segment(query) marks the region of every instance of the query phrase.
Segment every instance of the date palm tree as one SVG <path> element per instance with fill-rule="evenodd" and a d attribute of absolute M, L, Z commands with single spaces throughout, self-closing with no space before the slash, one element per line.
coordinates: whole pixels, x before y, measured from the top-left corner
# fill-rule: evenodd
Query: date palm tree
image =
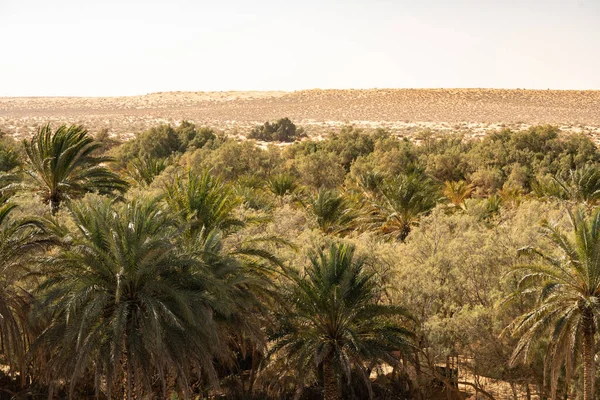
<path fill-rule="evenodd" d="M 83 127 L 76 125 L 68 126 L 62 125 L 53 132 L 49 124 L 40 128 L 34 137 L 30 140 L 23 141 L 27 157 L 25 169 L 25 173 L 32 179 L 34 188 L 41 194 L 44 201 L 49 204 L 52 215 L 56 214 L 63 201 L 78 198 L 89 192 L 96 192 L 104 194 L 116 191 L 124 192 L 127 188 L 127 183 L 107 168 L 105 164 L 113 160 L 109 157 L 98 156 L 94 154 L 103 144 L 94 140 Z"/>
<path fill-rule="evenodd" d="M 227 346 L 229 353 L 235 360 L 225 359 L 225 364 L 219 364 L 221 372 L 230 371 L 229 381 L 240 378 L 240 361 L 245 360 L 250 370 L 248 381 L 249 385 L 244 395 L 250 397 L 256 377 L 256 373 L 266 351 L 266 339 L 264 327 L 272 325 L 272 314 L 273 304 L 277 302 L 278 292 L 272 278 L 280 273 L 282 262 L 269 249 L 268 245 L 277 244 L 283 246 L 291 246 L 279 238 L 249 235 L 241 240 L 231 240 L 218 229 L 208 232 L 204 229 L 193 236 L 186 234 L 180 236 L 180 245 L 200 261 L 221 284 L 215 295 L 228 306 L 224 309 L 214 309 L 214 316 L 220 332 L 219 337 Z M 223 385 L 220 390 L 227 390 Z"/>
<path fill-rule="evenodd" d="M 323 233 L 333 235 L 344 235 L 355 229 L 358 214 L 352 206 L 351 202 L 342 194 L 338 193 L 336 190 L 332 190 L 321 188 L 314 197 L 310 197 L 306 207 L 315 218 L 318 226 Z"/>
<path fill-rule="evenodd" d="M 587 164 L 583 166 L 569 171 L 566 179 L 559 176 L 554 178 L 555 182 L 560 186 L 563 191 L 565 197 L 570 200 L 583 203 L 590 205 L 597 205 L 600 198 L 600 167 L 596 165 Z"/>
<path fill-rule="evenodd" d="M 391 352 L 407 349 L 414 335 L 400 324 L 400 318 L 410 318 L 405 309 L 383 303 L 374 274 L 365 269 L 364 259 L 354 257 L 354 247 L 347 244 L 332 244 L 328 252 L 318 251 L 310 254 L 310 264 L 303 273 L 291 271 L 286 272 L 291 284 L 284 289 L 285 307 L 278 317 L 279 327 L 272 337 L 273 342 L 272 349 L 273 357 L 284 359 L 290 371 L 307 376 L 311 371 L 322 370 L 324 395 L 325 400 L 340 399 L 339 385 L 344 376 L 349 379 L 353 370 L 358 371 L 370 389 L 368 362 L 372 365 L 384 362 L 394 365 L 398 362 Z"/>
<path fill-rule="evenodd" d="M 6 196 L 0 196 L 0 344 L 0 353 L 4 359 L 2 363 L 9 366 L 12 372 L 19 369 L 22 380 L 26 378 L 24 358 L 29 337 L 28 318 L 31 306 L 32 295 L 24 288 L 22 279 L 27 271 L 28 260 L 33 253 L 48 241 L 43 232 L 31 223 L 13 219 L 10 215 L 17 206 Z"/>
<path fill-rule="evenodd" d="M 368 214 L 366 224 L 376 231 L 387 237 L 405 240 L 412 228 L 422 216 L 432 210 L 441 198 L 439 187 L 429 178 L 421 173 L 411 173 L 409 174 L 402 174 L 382 182 L 372 202 L 371 210 Z"/>
<path fill-rule="evenodd" d="M 279 174 L 270 178 L 267 183 L 269 191 L 277 197 L 282 198 L 286 195 L 292 194 L 296 190 L 298 185 L 296 183 L 293 176 L 286 174 Z"/>
<path fill-rule="evenodd" d="M 466 182 L 462 180 L 460 181 L 446 181 L 444 184 L 443 194 L 453 206 L 458 207 L 464 207 L 465 200 L 469 198 L 472 194 L 475 188 L 474 185 L 466 183 Z"/>
<path fill-rule="evenodd" d="M 230 302 L 216 271 L 218 266 L 207 267 L 201 260 L 184 252 L 177 244 L 181 231 L 173 226 L 175 219 L 162 208 L 156 199 L 139 199 L 129 203 L 117 205 L 105 199 L 94 198 L 72 204 L 70 212 L 78 232 L 72 234 L 71 242 L 58 253 L 49 255 L 45 262 L 45 279 L 39 289 L 44 301 L 43 306 L 52 310 L 53 316 L 51 324 L 38 339 L 37 345 L 54 355 L 49 359 L 50 382 L 69 381 L 71 398 L 77 381 L 85 376 L 95 377 L 96 392 L 105 387 L 108 398 L 120 392 L 128 399 L 155 391 L 161 392 L 162 399 L 168 397 L 170 377 L 177 377 L 177 382 L 185 397 L 189 397 L 190 380 L 195 375 L 215 384 L 217 378 L 213 362 L 225 354 L 225 345 L 215 315 L 228 315 Z"/>
<path fill-rule="evenodd" d="M 203 230 L 209 232 L 218 229 L 226 232 L 232 228 L 244 226 L 244 222 L 235 216 L 234 211 L 240 204 L 240 200 L 234 193 L 231 187 L 222 182 L 218 177 L 213 177 L 208 169 L 198 175 L 190 170 L 186 177 L 177 176 L 172 184 L 167 186 L 165 192 L 165 198 L 171 210 L 187 223 L 191 234 L 194 235 Z"/>
<path fill-rule="evenodd" d="M 163 159 L 154 157 L 147 155 L 139 156 L 130 161 L 127 167 L 127 175 L 136 183 L 140 186 L 149 186 L 155 178 L 157 176 L 167 168 L 168 164 L 168 159 Z"/>
<path fill-rule="evenodd" d="M 231 354 L 239 358 L 243 354 L 251 360 L 251 372 L 249 378 L 249 386 L 245 395 L 250 396 L 262 356 L 266 352 L 264 325 L 270 325 L 271 309 L 277 294 L 272 278 L 280 273 L 282 262 L 271 250 L 275 246 L 293 247 L 286 241 L 278 237 L 253 233 L 246 235 L 230 235 L 245 226 L 247 222 L 259 223 L 268 220 L 263 218 L 249 219 L 242 219 L 236 216 L 235 209 L 240 204 L 240 200 L 231 187 L 210 174 L 210 170 L 204 170 L 199 176 L 190 171 L 185 178 L 178 176 L 173 183 L 166 187 L 165 198 L 169 208 L 176 217 L 175 222 L 181 233 L 178 239 L 178 245 L 187 252 L 202 262 L 223 285 L 218 297 L 228 305 L 228 313 L 224 314 L 221 310 L 215 310 L 215 319 L 220 330 L 219 338 L 227 344 Z M 236 370 L 238 362 L 220 366 L 220 372 Z"/>
<path fill-rule="evenodd" d="M 522 249 L 520 253 L 536 257 L 542 262 L 538 264 L 523 266 L 517 270 L 526 271 L 518 287 L 527 294 L 534 288 L 539 295 L 535 308 L 514 322 L 514 334 L 520 338 L 512 358 L 513 364 L 520 359 L 527 361 L 534 348 L 533 344 L 542 336 L 549 336 L 551 340 L 546 360 L 552 382 L 552 394 L 556 393 L 558 376 L 562 365 L 564 365 L 568 382 L 577 363 L 579 352 L 583 352 L 584 390 L 584 400 L 596 399 L 595 386 L 596 367 L 594 359 L 596 352 L 595 335 L 600 318 L 600 209 L 587 219 L 582 209 L 572 213 L 568 213 L 573 230 L 572 235 L 567 235 L 555 226 L 545 223 L 544 228 L 547 237 L 556 249 L 558 253 L 549 253 L 533 248 Z"/>

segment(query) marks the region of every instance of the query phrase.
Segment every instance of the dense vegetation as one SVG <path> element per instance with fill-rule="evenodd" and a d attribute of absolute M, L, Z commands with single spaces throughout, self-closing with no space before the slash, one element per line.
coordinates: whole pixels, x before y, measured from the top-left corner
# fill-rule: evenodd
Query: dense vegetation
<path fill-rule="evenodd" d="M 504 130 L 476 140 L 450 134 L 421 133 L 414 141 L 396 137 L 382 129 L 366 132 L 348 126 L 319 140 L 297 140 L 301 129 L 284 119 L 255 128 L 250 135 L 264 141 L 294 142 L 260 147 L 252 140 L 239 142 L 210 128 L 187 123 L 157 126 L 126 143 L 115 142 L 103 131 L 94 137 L 80 126 L 41 127 L 35 137 L 20 144 L 0 134 L 0 386 L 0 398 L 70 398 L 389 399 L 465 398 L 467 390 L 484 398 L 597 398 L 596 342 L 600 320 L 600 158 L 600 152 L 587 136 L 562 134 L 555 126 L 539 126 L 520 133 Z"/>

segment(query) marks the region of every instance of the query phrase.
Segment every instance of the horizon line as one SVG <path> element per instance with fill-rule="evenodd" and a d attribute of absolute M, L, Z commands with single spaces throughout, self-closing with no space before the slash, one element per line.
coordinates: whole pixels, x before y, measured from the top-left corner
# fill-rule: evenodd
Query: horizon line
<path fill-rule="evenodd" d="M 494 91 L 498 90 L 511 91 L 544 91 L 567 92 L 598 92 L 600 89 L 577 89 L 529 88 L 481 87 L 381 87 L 359 88 L 317 88 L 288 90 L 284 89 L 273 89 L 269 90 L 251 89 L 245 90 L 241 89 L 223 90 L 181 90 L 159 91 L 148 92 L 141 94 L 103 95 L 71 95 L 67 94 L 51 95 L 0 95 L 0 98 L 23 98 L 21 99 L 34 98 L 105 98 L 128 97 L 139 97 L 160 94 L 165 94 L 182 93 L 186 94 L 199 93 L 289 93 L 289 94 L 301 92 L 318 91 L 368 91 L 379 90 L 383 91 L 406 90 L 437 90 L 441 91 L 460 90 L 470 91 L 475 90 L 483 90 Z"/>

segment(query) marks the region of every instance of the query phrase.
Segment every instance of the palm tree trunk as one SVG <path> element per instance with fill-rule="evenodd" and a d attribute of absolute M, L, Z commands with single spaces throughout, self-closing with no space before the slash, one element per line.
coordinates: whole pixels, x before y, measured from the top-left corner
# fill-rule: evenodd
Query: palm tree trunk
<path fill-rule="evenodd" d="M 99 400 L 100 398 L 100 392 L 101 378 L 99 370 L 97 364 L 94 369 L 94 390 L 95 400 Z"/>
<path fill-rule="evenodd" d="M 584 400 L 593 400 L 595 397 L 595 364 L 594 360 L 595 352 L 594 329 L 594 319 L 590 311 L 586 310 L 583 319 L 584 326 L 583 328 L 584 332 L 583 336 L 584 368 Z"/>
<path fill-rule="evenodd" d="M 446 364 L 445 377 L 450 379 L 452 385 L 452 376 L 450 373 L 450 357 L 448 356 L 446 356 Z M 447 390 L 447 398 L 448 400 L 452 400 L 452 392 L 449 390 Z"/>
<path fill-rule="evenodd" d="M 324 396 L 324 400 L 339 400 L 340 398 L 338 388 L 337 381 L 333 367 L 332 355 L 329 355 L 324 358 L 323 363 L 323 378 Z"/>
<path fill-rule="evenodd" d="M 54 216 L 55 216 L 59 209 L 60 205 L 60 200 L 50 197 L 50 207 L 51 215 Z"/>
<path fill-rule="evenodd" d="M 168 374 L 168 370 L 167 370 L 163 367 L 160 368 L 161 373 L 160 374 L 161 388 L 161 392 L 162 398 L 168 398 L 167 391 L 166 379 L 165 374 Z"/>
<path fill-rule="evenodd" d="M 126 374 L 126 400 L 132 400 L 132 377 L 131 364 L 128 358 L 126 362 L 127 363 Z"/>
<path fill-rule="evenodd" d="M 122 362 L 123 369 L 122 384 L 121 383 L 122 389 L 122 400 L 132 400 L 133 387 L 133 378 L 132 367 L 131 362 L 129 356 L 129 352 L 126 350 L 123 357 Z"/>
<path fill-rule="evenodd" d="M 256 371 L 258 368 L 259 360 L 259 356 L 258 352 L 255 347 L 256 346 L 252 346 L 252 352 L 251 359 L 252 357 L 251 366 L 251 370 L 249 380 L 249 386 L 248 393 L 251 398 L 252 394 L 254 385 L 256 378 Z"/>
<path fill-rule="evenodd" d="M 418 351 L 415 350 L 414 354 L 415 358 L 415 366 L 416 384 L 419 389 L 418 392 L 417 398 L 420 400 L 424 399 L 423 398 L 423 394 L 420 388 L 421 388 L 422 384 L 421 369 L 421 365 Z"/>
<path fill-rule="evenodd" d="M 399 240 L 403 242 L 408 236 L 411 230 L 411 226 L 410 223 L 406 222 L 403 222 L 398 236 Z"/>

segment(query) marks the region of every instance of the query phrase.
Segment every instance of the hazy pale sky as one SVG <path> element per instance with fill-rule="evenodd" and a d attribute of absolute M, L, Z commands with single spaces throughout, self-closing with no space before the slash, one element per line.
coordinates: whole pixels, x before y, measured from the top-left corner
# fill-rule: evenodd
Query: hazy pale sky
<path fill-rule="evenodd" d="M 318 88 L 420 88 L 461 87 L 567 89 L 600 89 L 600 0 L 304 0 L 291 2 L 283 0 L 159 1 L 123 0 L 0 0 L 0 96 L 27 96 L 76 95 L 85 96 L 132 95 L 161 91 L 286 90 Z"/>

